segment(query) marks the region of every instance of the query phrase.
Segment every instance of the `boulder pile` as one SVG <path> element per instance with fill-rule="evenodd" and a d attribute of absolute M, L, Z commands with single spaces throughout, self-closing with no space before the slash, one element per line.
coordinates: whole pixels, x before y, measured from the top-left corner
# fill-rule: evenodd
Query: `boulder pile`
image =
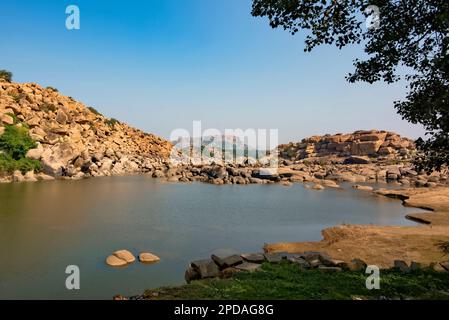
<path fill-rule="evenodd" d="M 314 136 L 304 139 L 298 143 L 292 143 L 280 145 L 278 149 L 282 158 L 290 160 L 297 160 L 318 157 L 331 156 L 331 155 L 343 157 L 356 156 L 368 156 L 378 158 L 388 158 L 409 159 L 413 153 L 415 148 L 414 142 L 393 132 L 373 130 L 367 131 L 360 130 L 353 133 L 318 136 Z"/>
<path fill-rule="evenodd" d="M 45 174 L 55 177 L 63 177 L 80 178 L 86 176 L 104 176 L 120 174 L 154 171 L 169 157 L 172 144 L 156 136 L 131 127 L 114 119 L 107 118 L 94 109 L 61 94 L 52 88 L 45 88 L 33 83 L 12 83 L 0 80 L 0 135 L 4 132 L 6 125 L 12 125 L 16 122 L 29 127 L 29 133 L 32 139 L 38 142 L 38 147 L 28 152 L 27 156 L 32 159 L 40 160 Z"/>

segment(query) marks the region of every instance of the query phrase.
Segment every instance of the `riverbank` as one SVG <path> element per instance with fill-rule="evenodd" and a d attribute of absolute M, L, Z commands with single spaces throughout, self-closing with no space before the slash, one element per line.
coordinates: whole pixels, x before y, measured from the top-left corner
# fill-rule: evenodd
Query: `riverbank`
<path fill-rule="evenodd" d="M 395 190 L 380 189 L 374 192 L 372 196 L 389 197 L 402 200 L 404 205 L 428 209 L 435 211 L 409 215 L 408 217 L 425 223 L 415 227 L 347 225 L 337 226 L 323 230 L 323 240 L 318 242 L 283 243 L 268 244 L 264 248 L 265 254 L 236 255 L 223 258 L 212 256 L 212 259 L 192 262 L 191 266 L 186 272 L 187 285 L 146 290 L 143 295 L 132 297 L 130 299 L 449 299 L 449 188 L 412 188 Z M 367 276 L 364 272 L 367 265 L 375 265 L 382 269 L 382 283 L 381 290 L 366 290 L 365 283 Z"/>
<path fill-rule="evenodd" d="M 264 247 L 267 252 L 282 252 L 325 251 L 334 258 L 348 261 L 355 258 L 359 258 L 370 264 L 374 264 L 383 267 L 391 267 L 396 259 L 401 259 L 409 263 L 415 261 L 427 265 L 444 261 L 448 259 L 448 253 L 442 251 L 442 244 L 449 243 L 449 188 L 440 188 L 432 189 L 425 188 L 421 189 L 380 190 L 375 193 L 379 196 L 384 196 L 401 199 L 406 206 L 429 209 L 433 212 L 410 214 L 409 219 L 425 222 L 415 227 L 346 225 L 337 226 L 323 230 L 323 240 L 316 242 L 284 243 L 269 244 Z"/>
<path fill-rule="evenodd" d="M 381 272 L 381 290 L 368 290 L 365 284 L 367 275 L 362 271 L 350 271 L 330 273 L 317 270 L 310 270 L 302 273 L 295 264 L 285 261 L 279 264 L 265 263 L 260 272 L 250 273 L 238 273 L 227 279 L 209 279 L 196 281 L 186 285 L 174 287 L 166 287 L 149 290 L 139 296 L 130 297 L 131 300 L 199 300 L 203 299 L 224 300 L 318 300 L 323 299 L 340 300 L 401 299 L 429 299 L 434 300 L 441 299 L 445 300 L 449 299 L 449 272 L 443 273 L 430 270 L 418 270 L 408 273 L 404 273 L 397 270 L 386 270 Z M 118 296 L 114 299 L 126 299 Z"/>

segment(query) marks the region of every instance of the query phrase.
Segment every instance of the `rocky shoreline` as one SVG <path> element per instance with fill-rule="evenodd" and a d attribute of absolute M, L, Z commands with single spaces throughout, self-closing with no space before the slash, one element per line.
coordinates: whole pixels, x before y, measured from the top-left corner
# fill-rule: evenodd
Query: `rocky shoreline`
<path fill-rule="evenodd" d="M 170 159 L 174 144 L 156 136 L 131 127 L 115 119 L 103 116 L 96 110 L 61 94 L 52 87 L 44 88 L 34 83 L 19 84 L 0 80 L 0 137 L 8 126 L 25 127 L 37 145 L 26 153 L 26 158 L 42 163 L 40 172 L 28 171 L 0 172 L 0 182 L 32 182 L 41 180 L 68 179 L 78 180 L 82 178 L 132 174 L 143 174 L 173 182 L 204 182 L 218 185 L 227 184 L 256 184 L 279 183 L 287 186 L 295 182 L 307 183 L 317 190 L 329 187 L 338 187 L 339 182 L 363 183 L 368 182 L 389 182 L 398 185 L 414 187 L 434 187 L 447 185 L 449 181 L 447 171 L 428 174 L 414 171 L 411 161 L 416 153 L 413 141 L 392 132 L 375 130 L 359 131 L 353 133 L 309 137 L 297 143 L 279 145 L 277 149 L 277 169 L 274 173 L 258 164 L 248 165 L 251 161 L 221 164 L 207 163 L 200 165 L 176 165 Z"/>

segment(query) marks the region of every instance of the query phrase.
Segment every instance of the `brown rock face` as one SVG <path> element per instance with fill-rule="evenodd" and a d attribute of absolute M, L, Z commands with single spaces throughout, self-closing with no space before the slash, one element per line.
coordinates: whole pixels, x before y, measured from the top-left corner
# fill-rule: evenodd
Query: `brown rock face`
<path fill-rule="evenodd" d="M 4 82 L 0 82 L 0 128 L 14 124 L 14 118 L 28 125 L 31 138 L 41 144 L 42 149 L 39 155 L 46 173 L 55 176 L 67 176 L 72 177 L 84 175 L 91 176 L 97 176 L 135 172 L 146 172 L 154 170 L 164 164 L 168 158 L 172 147 L 171 143 L 156 136 L 131 127 L 123 123 L 104 117 L 95 110 L 84 105 L 51 89 L 46 89 L 34 83 L 27 83 L 23 84 Z"/>
<path fill-rule="evenodd" d="M 342 157 L 357 156 L 384 157 L 396 158 L 400 157 L 407 158 L 414 152 L 414 144 L 412 140 L 402 137 L 395 133 L 384 131 L 373 130 L 369 131 L 359 131 L 349 134 L 343 134 L 316 136 L 304 139 L 298 143 L 290 143 L 279 146 L 280 156 L 285 159 L 293 160 L 297 160 L 314 157 L 329 156 L 333 155 Z"/>

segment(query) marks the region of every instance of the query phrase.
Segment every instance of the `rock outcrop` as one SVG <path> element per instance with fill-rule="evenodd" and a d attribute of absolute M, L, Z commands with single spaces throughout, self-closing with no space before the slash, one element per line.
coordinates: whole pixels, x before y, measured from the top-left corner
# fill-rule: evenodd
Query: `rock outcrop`
<path fill-rule="evenodd" d="M 360 130 L 350 134 L 342 134 L 318 136 L 314 136 L 304 139 L 298 143 L 292 143 L 281 145 L 279 147 L 280 156 L 285 159 L 292 160 L 297 160 L 316 157 L 331 156 L 349 157 L 352 156 L 363 156 L 392 158 L 409 159 L 413 153 L 415 148 L 413 141 L 403 137 L 393 132 L 373 130 L 369 131 L 364 131 Z M 360 160 L 360 158 L 355 158 L 355 161 Z"/>
<path fill-rule="evenodd" d="M 41 161 L 44 173 L 56 177 L 63 177 L 80 178 L 86 176 L 109 176 L 107 175 L 155 171 L 162 165 L 169 156 L 172 147 L 171 143 L 156 136 L 131 127 L 114 119 L 110 119 L 100 114 L 94 108 L 89 108 L 69 97 L 62 95 L 52 88 L 45 88 L 33 83 L 12 83 L 0 80 L 0 134 L 3 133 L 5 125 L 12 125 L 17 121 L 29 127 L 29 133 L 32 139 L 38 142 L 38 148 L 29 151 L 27 157 Z"/>

